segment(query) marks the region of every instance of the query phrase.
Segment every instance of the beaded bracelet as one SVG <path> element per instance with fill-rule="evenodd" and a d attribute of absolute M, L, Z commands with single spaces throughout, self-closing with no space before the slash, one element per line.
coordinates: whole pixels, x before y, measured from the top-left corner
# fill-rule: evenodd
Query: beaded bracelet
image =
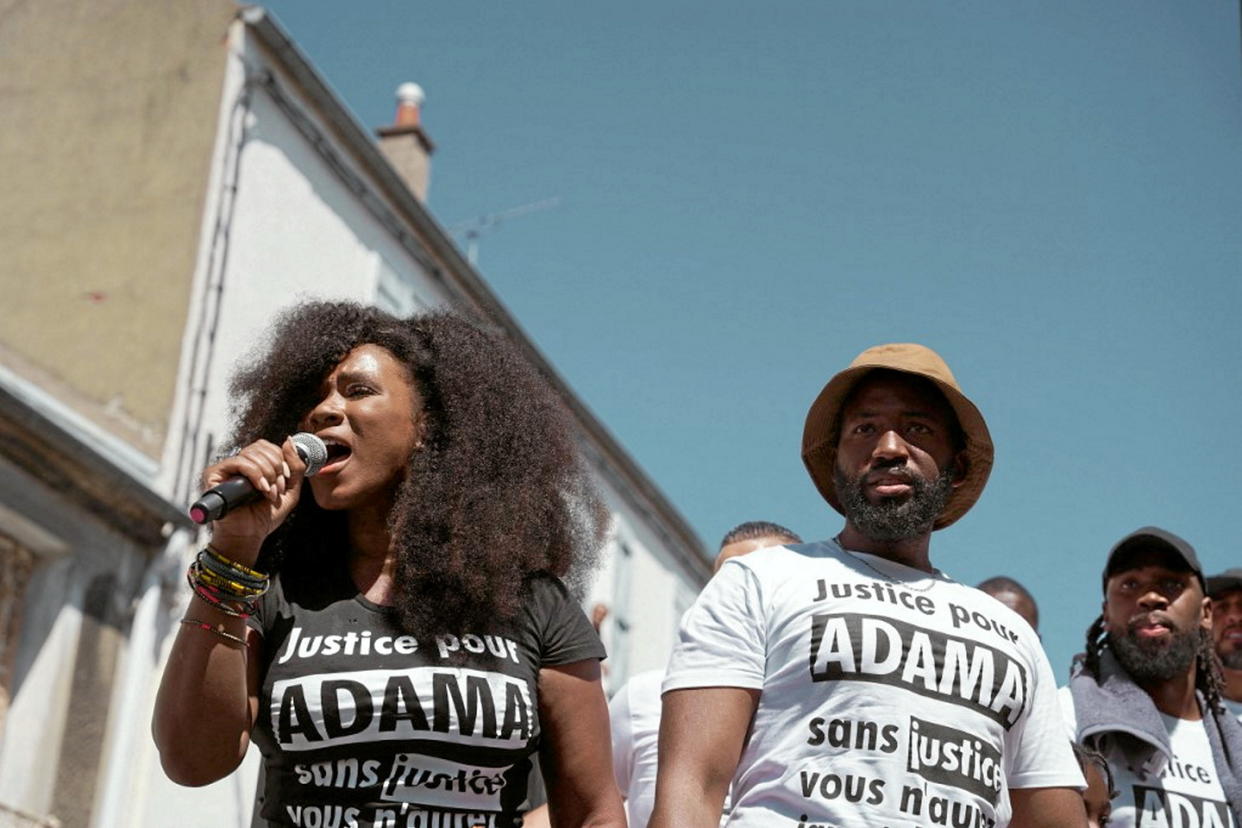
<path fill-rule="evenodd" d="M 240 575 L 259 580 L 266 581 L 269 576 L 265 573 L 247 567 L 224 556 L 209 545 L 200 552 L 200 556 L 204 556 L 224 566 L 236 571 Z"/>
<path fill-rule="evenodd" d="M 252 614 L 263 592 L 239 591 L 212 581 L 211 576 L 203 572 L 197 560 L 190 564 L 187 573 L 187 582 L 196 596 L 226 614 L 236 617 L 247 617 Z"/>
<path fill-rule="evenodd" d="M 260 594 L 265 591 L 270 581 L 267 575 L 237 563 L 223 556 L 209 546 L 200 551 L 196 560 L 202 570 L 215 574 L 225 581 L 238 584 L 243 590 Z"/>
<path fill-rule="evenodd" d="M 191 565 L 196 579 L 206 581 L 234 593 L 239 597 L 248 598 L 260 596 L 266 592 L 270 584 L 270 578 L 266 575 L 228 560 L 207 546 L 200 551 Z"/>
<path fill-rule="evenodd" d="M 232 617 L 247 618 L 252 615 L 256 602 L 235 599 L 224 597 L 208 585 L 201 583 L 196 583 L 191 577 L 190 584 L 195 595 L 201 600 L 223 613 Z"/>
<path fill-rule="evenodd" d="M 259 599 L 266 593 L 271 582 L 267 575 L 230 559 L 208 546 L 199 552 L 187 569 L 187 580 L 192 590 L 197 597 L 217 610 L 232 617 L 246 618 L 253 614 Z"/>
<path fill-rule="evenodd" d="M 223 628 L 223 624 L 219 624 L 214 626 L 196 619 L 185 618 L 180 621 L 181 624 L 193 626 L 203 630 L 211 632 L 224 639 L 239 644 L 244 648 L 246 644 L 245 640 L 241 637 L 228 632 Z"/>
<path fill-rule="evenodd" d="M 264 594 L 265 588 L 258 588 L 225 578 L 217 573 L 203 567 L 197 560 L 193 565 L 194 569 L 192 577 L 197 581 L 209 585 L 217 590 L 235 595 L 247 599 L 256 598 Z"/>

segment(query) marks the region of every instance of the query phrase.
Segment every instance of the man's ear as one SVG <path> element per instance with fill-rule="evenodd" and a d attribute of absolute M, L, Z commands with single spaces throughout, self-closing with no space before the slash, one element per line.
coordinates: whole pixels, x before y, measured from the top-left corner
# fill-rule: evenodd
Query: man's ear
<path fill-rule="evenodd" d="M 969 460 L 965 448 L 955 454 L 950 465 L 951 477 L 951 487 L 956 488 L 964 483 L 969 469 Z"/>
<path fill-rule="evenodd" d="M 1211 599 L 1205 596 L 1202 603 L 1202 619 L 1199 625 L 1210 633 L 1213 626 L 1213 611 Z"/>

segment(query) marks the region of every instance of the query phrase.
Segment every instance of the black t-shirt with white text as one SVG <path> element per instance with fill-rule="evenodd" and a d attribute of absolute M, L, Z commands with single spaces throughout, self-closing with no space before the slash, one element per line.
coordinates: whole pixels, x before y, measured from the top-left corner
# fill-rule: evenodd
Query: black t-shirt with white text
<path fill-rule="evenodd" d="M 277 576 L 251 624 L 263 634 L 264 669 L 253 739 L 264 755 L 265 775 L 261 814 L 269 824 L 305 828 L 498 828 L 515 825 L 525 802 L 530 756 L 540 745 L 537 683 L 539 668 L 605 657 L 597 635 L 562 583 L 549 575 L 530 579 L 522 612 L 505 626 L 412 636 L 401 629 L 392 613 L 359 595 L 343 565 L 331 584 L 287 573 Z"/>

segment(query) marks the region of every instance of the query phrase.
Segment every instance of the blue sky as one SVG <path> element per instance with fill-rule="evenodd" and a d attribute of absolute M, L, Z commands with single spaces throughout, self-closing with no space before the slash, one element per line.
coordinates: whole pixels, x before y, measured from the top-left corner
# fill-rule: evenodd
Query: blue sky
<path fill-rule="evenodd" d="M 1099 573 L 1110 544 L 1140 525 L 1158 524 L 1191 540 L 1209 571 L 1242 564 L 1232 520 L 1242 491 L 1239 382 L 1242 238 L 1242 53 L 1237 2 L 788 2 L 472 3 L 279 1 L 267 5 L 365 126 L 390 123 L 396 85 L 410 79 L 425 87 L 424 125 L 437 145 L 428 204 L 445 227 L 553 197 L 557 205 L 491 227 L 480 239 L 479 269 L 557 368 L 712 547 L 735 522 L 774 519 L 814 539 L 836 534 L 842 521 L 814 492 L 797 450 L 806 409 L 826 380 L 869 344 L 916 340 L 938 349 L 988 420 L 997 448 L 996 471 L 975 510 L 933 539 L 933 563 L 966 583 L 1003 572 L 1029 585 L 1041 605 L 1043 638 L 1059 679 L 1100 606 Z"/>

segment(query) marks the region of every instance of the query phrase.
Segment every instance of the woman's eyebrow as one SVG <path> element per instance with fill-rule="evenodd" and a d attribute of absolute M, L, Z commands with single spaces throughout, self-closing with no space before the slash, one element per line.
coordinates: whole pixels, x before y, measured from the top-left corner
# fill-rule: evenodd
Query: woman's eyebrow
<path fill-rule="evenodd" d="M 361 369 L 351 369 L 343 370 L 337 374 L 337 381 L 341 383 L 360 380 L 371 381 L 376 380 L 377 372 L 365 368 Z"/>

